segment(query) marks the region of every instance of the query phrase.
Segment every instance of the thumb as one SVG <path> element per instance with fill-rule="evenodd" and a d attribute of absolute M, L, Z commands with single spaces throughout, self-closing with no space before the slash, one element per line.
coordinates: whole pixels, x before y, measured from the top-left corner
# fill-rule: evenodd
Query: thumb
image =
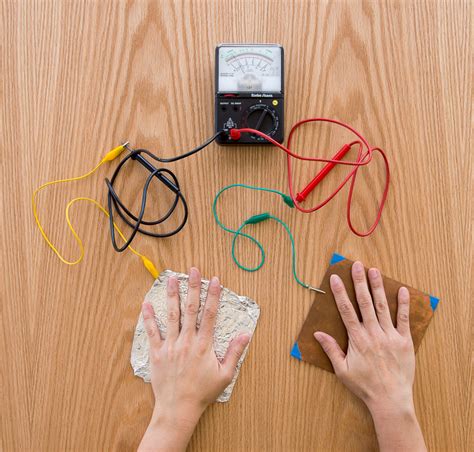
<path fill-rule="evenodd" d="M 230 344 L 225 355 L 222 363 L 224 367 L 228 372 L 233 374 L 240 358 L 250 340 L 250 334 L 241 334 L 233 339 Z"/>
<path fill-rule="evenodd" d="M 319 343 L 330 360 L 335 371 L 337 373 L 339 369 L 341 369 L 345 356 L 344 352 L 341 349 L 335 339 L 331 336 L 325 333 L 319 331 L 314 333 L 314 337 Z"/>

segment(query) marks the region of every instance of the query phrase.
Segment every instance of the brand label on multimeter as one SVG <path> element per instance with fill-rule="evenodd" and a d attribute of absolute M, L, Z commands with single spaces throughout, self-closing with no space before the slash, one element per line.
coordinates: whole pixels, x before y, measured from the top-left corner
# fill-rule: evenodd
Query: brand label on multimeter
<path fill-rule="evenodd" d="M 280 45 L 270 44 L 224 44 L 216 47 L 216 57 L 215 74 L 216 80 L 215 109 L 215 131 L 246 127 L 259 130 L 270 136 L 278 142 L 282 142 L 284 137 L 283 132 L 284 95 L 283 49 Z M 223 135 L 216 140 L 220 144 L 267 144 L 264 138 L 250 134 L 243 134 L 237 142 Z"/>

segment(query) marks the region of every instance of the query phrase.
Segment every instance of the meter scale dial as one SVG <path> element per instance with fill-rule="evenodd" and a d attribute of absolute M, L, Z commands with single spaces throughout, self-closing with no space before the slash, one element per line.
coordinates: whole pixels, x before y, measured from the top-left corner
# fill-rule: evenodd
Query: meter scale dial
<path fill-rule="evenodd" d="M 223 46 L 218 49 L 218 92 L 281 92 L 282 88 L 282 60 L 281 47 L 277 46 Z"/>
<path fill-rule="evenodd" d="M 266 56 L 255 53 L 247 52 L 249 53 L 243 53 L 239 55 L 229 57 L 225 62 L 234 68 L 234 72 L 238 71 L 242 71 L 244 73 L 257 71 L 261 72 L 265 72 L 269 68 L 270 68 L 273 62 L 273 59 Z"/>

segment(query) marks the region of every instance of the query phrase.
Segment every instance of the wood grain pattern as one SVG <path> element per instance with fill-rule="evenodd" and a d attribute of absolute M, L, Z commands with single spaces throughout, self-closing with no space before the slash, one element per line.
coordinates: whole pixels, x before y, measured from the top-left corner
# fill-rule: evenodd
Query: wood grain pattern
<path fill-rule="evenodd" d="M 233 225 L 261 210 L 270 210 L 291 224 L 300 251 L 299 266 L 305 279 L 318 284 L 333 250 L 381 268 L 386 275 L 439 296 L 442 300 L 418 353 L 415 389 L 417 411 L 430 450 L 468 450 L 472 440 L 472 288 L 472 6 L 471 2 L 437 1 L 346 2 L 306 1 L 28 1 L 1 1 L 0 83 L 1 214 L 0 242 L 1 250 L 1 450 L 130 450 L 136 448 L 152 410 L 152 389 L 132 374 L 129 357 L 132 336 L 141 303 L 152 281 L 132 254 L 117 255 L 110 245 L 105 220 L 89 205 L 76 205 L 72 217 L 87 247 L 84 264 L 70 268 L 59 263 L 34 226 L 30 203 L 32 189 L 48 179 L 84 173 L 109 149 L 123 140 L 169 155 L 194 146 L 213 133 L 213 50 L 219 42 L 279 42 L 286 50 L 286 125 L 308 116 L 330 116 L 347 121 L 388 152 L 393 171 L 391 190 L 382 223 L 374 235 L 364 240 L 350 234 L 344 219 L 345 191 L 322 211 L 309 217 L 289 210 L 267 196 L 229 196 L 223 219 Z M 218 274 L 225 285 L 258 301 L 263 314 L 230 404 L 212 406 L 204 415 L 191 442 L 190 450 L 372 450 L 377 447 L 373 427 L 366 409 L 328 373 L 289 358 L 289 350 L 312 302 L 311 295 L 289 280 L 289 242 L 277 225 L 263 224 L 254 230 L 267 246 L 268 263 L 257 275 L 238 271 L 230 261 L 230 237 L 217 228 L 210 214 L 210 202 L 219 188 L 230 182 L 243 182 L 286 190 L 284 157 L 272 149 L 223 149 L 213 146 L 200 155 L 171 166 L 181 179 L 191 210 L 190 222 L 179 236 L 159 241 L 139 237 L 135 245 L 162 265 L 182 272 L 196 264 L 207 277 Z M 92 179 L 41 194 L 39 206 L 46 229 L 69 258 L 77 253 L 62 217 L 66 201 L 75 195 L 88 195 L 105 201 L 104 177 L 112 172 L 112 165 Z M 354 216 L 359 227 L 368 226 L 380 184 L 380 165 L 374 165 L 358 183 Z M 342 136 L 330 137 L 327 130 L 308 127 L 295 143 L 300 152 L 323 152 L 341 143 Z M 137 168 L 125 182 L 131 202 L 142 181 Z M 314 176 L 316 165 L 297 164 L 297 180 L 305 181 Z M 255 251 L 246 244 L 239 248 L 243 259 L 255 259 Z M 338 169 L 321 189 L 325 193 L 342 173 Z"/>

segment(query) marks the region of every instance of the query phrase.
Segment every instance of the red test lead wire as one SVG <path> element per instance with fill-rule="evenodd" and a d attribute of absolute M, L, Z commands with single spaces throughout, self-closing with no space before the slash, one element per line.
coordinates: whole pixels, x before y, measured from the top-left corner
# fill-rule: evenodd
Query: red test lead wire
<path fill-rule="evenodd" d="M 379 224 L 388 193 L 390 177 L 389 163 L 383 150 L 377 147 L 371 147 L 363 136 L 350 126 L 337 120 L 322 118 L 308 118 L 300 121 L 293 125 L 288 138 L 288 143 L 286 147 L 261 131 L 249 128 L 230 129 L 230 138 L 237 141 L 242 133 L 251 133 L 259 136 L 284 151 L 287 155 L 288 184 L 290 195 L 297 209 L 302 212 L 309 213 L 319 210 L 335 197 L 338 192 L 350 181 L 346 212 L 348 225 L 351 231 L 358 236 L 365 237 L 371 234 Z M 351 210 L 354 187 L 357 175 L 360 167 L 367 165 L 372 161 L 374 151 L 382 156 L 385 167 L 385 184 L 382 196 L 377 211 L 375 220 L 370 228 L 365 232 L 360 232 L 354 228 L 351 218 Z M 344 145 L 336 155 L 331 159 L 301 156 L 291 151 L 291 140 L 296 129 L 302 125 L 311 122 L 324 122 L 339 125 L 354 134 L 358 139 L 349 144 Z M 327 198 L 317 205 L 311 208 L 305 208 L 300 205 L 306 198 L 333 168 L 336 165 L 348 165 L 354 167 L 343 180 Z M 327 164 L 303 190 L 295 196 L 293 188 L 291 158 L 307 161 L 323 162 Z M 356 162 L 341 160 L 354 145 L 358 145 L 358 153 Z"/>

